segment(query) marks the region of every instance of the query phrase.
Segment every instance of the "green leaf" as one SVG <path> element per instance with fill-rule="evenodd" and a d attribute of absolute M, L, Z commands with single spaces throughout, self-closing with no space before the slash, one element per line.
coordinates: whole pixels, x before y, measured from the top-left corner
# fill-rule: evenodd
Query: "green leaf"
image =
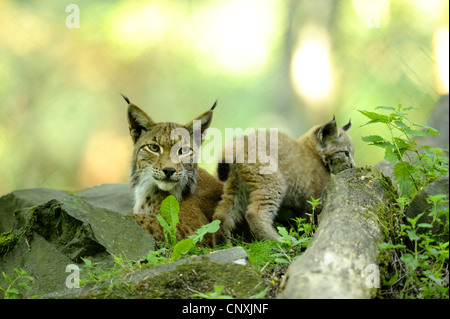
<path fill-rule="evenodd" d="M 221 221 L 219 220 L 215 220 L 210 223 L 202 226 L 198 229 L 196 230 L 194 235 L 188 236 L 194 241 L 194 245 L 195 244 L 200 241 L 204 239 L 202 238 L 208 233 L 214 233 L 218 231 L 219 230 Z"/>
<path fill-rule="evenodd" d="M 399 149 L 401 153 L 402 154 L 407 150 L 411 148 L 411 146 L 406 140 L 396 137 L 394 138 L 394 142 L 397 148 L 399 148 Z"/>
<path fill-rule="evenodd" d="M 406 230 L 406 232 L 410 240 L 415 241 L 415 240 L 419 240 L 420 238 L 416 233 L 415 231 L 411 230 Z"/>
<path fill-rule="evenodd" d="M 410 110 L 416 110 L 417 108 L 413 106 L 406 107 L 402 107 L 400 103 L 398 106 L 398 107 L 402 109 L 401 110 L 405 111 Z"/>
<path fill-rule="evenodd" d="M 438 277 L 436 277 L 436 275 L 439 276 L 439 274 L 434 274 L 429 270 L 425 270 L 424 273 L 426 276 L 437 284 L 440 285 L 442 285 L 443 281 L 443 279 Z"/>
<path fill-rule="evenodd" d="M 394 164 L 399 160 L 399 157 L 397 152 L 391 147 L 386 147 L 385 150 L 385 154 L 384 159 Z"/>
<path fill-rule="evenodd" d="M 29 279 L 27 280 L 34 281 L 35 278 L 31 276 L 25 275 L 26 276 L 22 276 L 22 278 Z"/>
<path fill-rule="evenodd" d="M 408 128 L 405 132 L 407 135 L 419 137 L 421 136 L 422 137 L 427 135 L 427 133 L 423 131 L 419 130 L 415 130 L 411 129 Z"/>
<path fill-rule="evenodd" d="M 249 299 L 264 299 L 266 295 L 266 294 L 270 287 L 267 287 L 260 292 L 256 294 L 249 297 Z"/>
<path fill-rule="evenodd" d="M 291 263 L 286 259 L 282 258 L 275 258 L 274 261 L 278 263 L 287 264 Z"/>
<path fill-rule="evenodd" d="M 398 271 L 396 271 L 393 277 L 394 278 L 392 278 L 388 281 L 386 282 L 385 280 L 384 285 L 389 286 L 393 285 L 398 279 Z"/>
<path fill-rule="evenodd" d="M 12 278 L 9 276 L 4 272 L 2 272 L 3 277 L 10 283 L 12 282 Z"/>
<path fill-rule="evenodd" d="M 178 201 L 177 200 L 173 195 L 170 195 L 162 201 L 161 206 L 161 213 L 162 217 L 164 217 L 172 227 L 175 227 L 179 222 L 178 214 L 180 210 Z"/>
<path fill-rule="evenodd" d="M 403 130 L 404 128 L 404 130 L 409 129 L 409 126 L 406 124 L 402 122 L 404 121 L 398 120 L 393 122 L 395 123 L 395 125 L 399 128 Z"/>
<path fill-rule="evenodd" d="M 366 125 L 370 123 L 378 123 L 376 122 L 389 123 L 390 121 L 390 117 L 385 115 L 374 112 L 366 111 L 362 110 L 358 110 L 359 112 L 371 120 L 370 122 L 365 124 Z"/>
<path fill-rule="evenodd" d="M 171 228 L 165 219 L 159 214 L 157 214 L 156 217 L 161 225 L 165 230 L 170 231 L 170 227 Z"/>
<path fill-rule="evenodd" d="M 86 258 L 80 257 L 83 262 L 84 262 L 87 267 L 91 266 L 92 265 L 92 261 Z"/>
<path fill-rule="evenodd" d="M 394 166 L 393 171 L 395 179 L 399 186 L 403 196 L 410 197 L 415 190 L 414 182 L 411 175 L 415 172 L 416 168 L 407 162 L 399 162 Z"/>
<path fill-rule="evenodd" d="M 190 238 L 186 238 L 177 243 L 174 247 L 172 255 L 172 260 L 174 261 L 178 260 L 181 256 L 182 255 L 187 254 L 193 246 L 194 245 L 194 241 Z"/>
<path fill-rule="evenodd" d="M 370 143 L 374 143 L 374 144 L 378 143 L 385 142 L 385 139 L 378 135 L 371 135 L 367 136 L 364 136 L 360 138 L 365 142 Z"/>
<path fill-rule="evenodd" d="M 277 227 L 278 231 L 278 232 L 286 241 L 290 242 L 291 241 L 291 237 L 290 239 L 287 229 L 284 227 L 279 227 L 281 226 Z"/>
<path fill-rule="evenodd" d="M 440 132 L 434 128 L 430 126 L 423 124 L 419 124 L 413 123 L 413 126 L 420 127 L 426 129 L 426 131 L 425 133 L 429 135 L 440 135 Z"/>
<path fill-rule="evenodd" d="M 406 246 L 402 244 L 395 244 L 385 243 L 381 243 L 377 246 L 381 249 L 401 249 L 406 248 Z"/>
<path fill-rule="evenodd" d="M 18 290 L 14 288 L 11 288 L 6 291 L 6 292 L 9 298 L 10 297 L 15 298 L 15 296 L 19 294 L 19 291 Z"/>
<path fill-rule="evenodd" d="M 393 107 L 387 106 L 378 106 L 374 108 L 377 109 L 381 109 L 393 111 L 397 110 Z"/>
<path fill-rule="evenodd" d="M 305 247 L 305 249 L 308 245 L 311 239 L 311 237 L 305 237 L 301 238 L 295 241 L 292 245 L 292 247 L 294 247 L 300 245 L 302 246 L 300 247 Z"/>
<path fill-rule="evenodd" d="M 159 214 L 157 214 L 156 217 L 162 227 L 164 231 L 164 237 L 166 242 L 170 241 L 169 240 L 168 235 L 169 233 L 169 237 L 172 231 L 171 228 L 165 219 Z"/>
<path fill-rule="evenodd" d="M 26 274 L 26 273 L 27 272 L 22 269 L 17 268 L 13 268 L 14 271 L 20 276 Z"/>
<path fill-rule="evenodd" d="M 420 223 L 416 226 L 418 226 L 418 228 L 431 228 L 433 227 L 432 224 L 426 223 Z"/>
<path fill-rule="evenodd" d="M 412 254 L 404 254 L 401 258 L 401 259 L 405 264 L 408 269 L 412 272 L 413 272 L 417 269 L 418 265 L 418 262 L 417 262 Z"/>
<path fill-rule="evenodd" d="M 32 288 L 30 286 L 24 283 L 19 283 L 18 286 L 24 288 L 25 290 L 29 290 Z"/>
<path fill-rule="evenodd" d="M 408 218 L 407 216 L 407 220 L 415 229 L 415 226 L 417 222 L 424 214 L 425 213 L 421 213 L 417 215 L 413 218 Z"/>

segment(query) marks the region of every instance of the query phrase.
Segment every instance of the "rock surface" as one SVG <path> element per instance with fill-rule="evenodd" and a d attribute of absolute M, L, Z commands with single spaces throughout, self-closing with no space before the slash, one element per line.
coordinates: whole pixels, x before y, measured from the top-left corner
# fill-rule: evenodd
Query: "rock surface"
<path fill-rule="evenodd" d="M 68 192 L 43 188 L 38 188 L 36 189 L 29 189 L 17 190 L 1 197 L 0 198 L 0 233 L 9 231 L 12 228 L 14 220 L 14 212 L 24 208 L 45 203 L 53 199 L 61 199 L 70 195 Z"/>
<path fill-rule="evenodd" d="M 14 278 L 14 268 L 22 269 L 35 278 L 29 291 L 21 289 L 18 297 L 33 298 L 192 298 L 195 293 L 213 292 L 217 284 L 224 287 L 222 294 L 242 298 L 248 298 L 264 289 L 260 275 L 253 269 L 248 260 L 248 255 L 242 247 L 228 249 L 193 258 L 182 259 L 172 263 L 150 268 L 130 271 L 127 275 L 115 276 L 108 280 L 77 289 L 71 276 L 74 270 L 86 273 L 87 269 L 83 259 L 87 259 L 101 269 L 106 270 L 115 267 L 114 257 L 119 257 L 129 261 L 139 261 L 155 248 L 154 239 L 148 234 L 129 216 L 122 214 L 132 210 L 131 189 L 129 185 L 121 184 L 106 184 L 74 193 L 45 189 L 32 189 L 15 191 L 0 198 L 0 212 L 9 219 L 8 224 L 4 224 L 9 231 L 0 235 L 0 269 Z M 5 288 L 8 282 L 1 276 L 0 285 Z"/>
<path fill-rule="evenodd" d="M 121 213 L 127 213 L 132 212 L 133 206 L 133 200 L 131 188 L 130 184 L 121 184 L 105 184 L 89 188 L 72 193 L 65 191 L 42 188 L 17 190 L 0 197 L 0 233 L 9 231 L 13 227 L 14 212 L 24 208 L 42 204 L 54 199 L 58 200 L 68 196 L 74 196 L 82 199 L 95 206 L 107 209 Z"/>
<path fill-rule="evenodd" d="M 68 289 L 43 295 L 42 298 L 54 298 L 58 299 L 75 298 L 192 298 L 195 293 L 213 292 L 216 285 L 222 285 L 224 289 L 223 294 L 239 298 L 247 298 L 258 293 L 265 288 L 261 283 L 261 277 L 250 266 L 248 262 L 248 255 L 242 247 L 234 247 L 197 257 L 182 259 L 175 262 L 132 272 L 126 275 L 115 277 L 111 280 L 96 285 L 91 284 L 77 289 Z"/>
<path fill-rule="evenodd" d="M 445 215 L 440 215 L 441 222 L 437 221 L 433 222 L 433 218 L 429 214 L 433 208 L 433 204 L 428 202 L 427 198 L 438 195 L 445 195 L 444 201 L 448 201 L 438 206 L 438 210 L 449 210 L 449 176 L 447 175 L 429 184 L 419 192 L 407 208 L 406 212 L 406 216 L 412 219 L 422 213 L 425 213 L 419 218 L 418 223 L 427 223 L 433 225 L 432 231 L 436 234 L 444 234 L 444 241 L 448 241 L 449 237 L 448 230 L 445 232 L 443 224 L 445 220 Z M 419 229 L 419 231 L 424 231 L 428 229 L 424 228 L 423 229 Z"/>
<path fill-rule="evenodd" d="M 15 213 L 15 220 L 13 228 L 9 235 L 16 237 L 16 242 L 1 250 L 3 252 L 0 256 L 0 269 L 11 275 L 13 274 L 13 268 L 21 268 L 36 279 L 33 283 L 32 288 L 24 297 L 34 296 L 64 289 L 67 276 L 66 269 L 67 265 L 79 265 L 83 264 L 82 258 L 87 258 L 95 262 L 100 262 L 111 265 L 116 255 L 131 259 L 137 259 L 148 254 L 148 250 L 154 250 L 155 244 L 154 239 L 138 226 L 132 218 L 106 209 L 94 206 L 77 197 L 67 196 L 60 199 L 53 199 L 43 204 L 22 209 Z M 0 277 L 0 285 L 5 286 L 4 279 Z"/>

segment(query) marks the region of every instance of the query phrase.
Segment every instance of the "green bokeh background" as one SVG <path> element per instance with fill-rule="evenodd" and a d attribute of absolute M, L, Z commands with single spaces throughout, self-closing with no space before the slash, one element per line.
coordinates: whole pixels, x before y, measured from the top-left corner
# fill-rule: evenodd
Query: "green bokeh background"
<path fill-rule="evenodd" d="M 217 98 L 218 102 L 212 125 L 223 132 L 227 128 L 278 128 L 294 137 L 299 136 L 312 126 L 330 120 L 334 114 L 339 124 L 345 125 L 350 117 L 353 125 L 350 132 L 356 144 L 356 162 L 358 166 L 375 164 L 384 158 L 382 151 L 361 143 L 361 136 L 375 133 L 371 127 L 359 127 L 367 121 L 355 110 L 360 109 L 370 110 L 379 105 L 414 105 L 418 110 L 410 114 L 413 121 L 425 124 L 441 93 L 448 94 L 448 72 L 446 88 L 439 84 L 436 70 L 440 68 L 434 47 L 437 31 L 447 29 L 447 60 L 448 56 L 448 1 L 396 0 L 359 0 L 347 1 L 317 0 L 167 0 L 101 1 L 1 0 L 0 9 L 0 195 L 21 188 L 47 187 L 74 191 L 97 184 L 128 181 L 128 164 L 132 147 L 126 120 L 126 105 L 119 93 L 125 94 L 157 121 L 186 122 L 210 108 Z M 296 90 L 292 75 L 292 62 L 304 31 L 312 25 L 325 31 L 328 41 L 333 89 L 322 101 L 311 101 Z M 68 4 L 75 4 L 79 10 L 79 27 L 71 28 L 75 22 Z M 213 172 L 214 164 L 202 163 L 205 167 Z"/>

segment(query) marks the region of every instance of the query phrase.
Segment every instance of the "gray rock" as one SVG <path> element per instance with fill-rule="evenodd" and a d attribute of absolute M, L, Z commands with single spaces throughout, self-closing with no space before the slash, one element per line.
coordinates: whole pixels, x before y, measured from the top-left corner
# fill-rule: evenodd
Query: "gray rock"
<path fill-rule="evenodd" d="M 253 286 L 245 287 L 245 289 L 256 289 L 249 294 L 255 294 L 265 287 L 256 287 L 261 279 L 250 266 L 248 262 L 248 255 L 242 247 L 234 247 L 232 248 L 218 251 L 205 255 L 183 259 L 170 263 L 141 270 L 137 270 L 126 275 L 115 277 L 107 281 L 97 285 L 90 285 L 76 289 L 68 289 L 43 295 L 42 298 L 56 299 L 79 298 L 99 298 L 112 297 L 141 298 L 156 297 L 152 292 L 146 291 L 138 293 L 136 288 L 130 287 L 148 287 L 150 282 L 157 280 L 156 278 L 171 278 L 167 283 L 161 282 L 161 284 L 167 286 L 168 292 L 161 292 L 158 297 L 167 298 L 174 295 L 179 296 L 191 296 L 195 291 L 195 287 L 191 287 L 192 291 L 176 291 L 179 290 L 187 290 L 183 287 L 171 287 L 170 282 L 179 276 L 182 282 L 188 283 L 190 279 L 182 277 L 193 270 L 193 274 L 200 271 L 206 271 L 213 266 L 215 271 L 198 280 L 220 281 L 222 271 L 230 273 L 234 277 L 235 285 L 244 284 L 248 278 L 253 282 Z M 127 287 L 127 291 L 134 290 L 133 295 L 123 291 L 121 287 Z M 205 274 L 195 276 L 205 276 Z"/>
<path fill-rule="evenodd" d="M 0 197 L 0 233 L 9 231 L 13 227 L 14 212 L 24 208 L 30 207 L 43 204 L 53 199 L 59 200 L 70 195 L 78 197 L 95 206 L 107 209 L 121 213 L 130 213 L 133 209 L 133 201 L 131 185 L 127 184 L 104 184 L 89 188 L 73 193 L 66 191 L 41 188 L 17 190 Z"/>
<path fill-rule="evenodd" d="M 121 184 L 104 184 L 84 189 L 75 193 L 75 194 L 89 203 L 95 206 L 104 208 L 121 213 L 131 213 L 133 210 L 133 196 L 132 189 L 130 184 Z"/>
<path fill-rule="evenodd" d="M 409 218 L 415 218 L 418 214 L 424 213 L 424 215 L 419 219 L 418 223 L 432 223 L 433 219 L 433 216 L 428 216 L 431 211 L 433 205 L 427 202 L 427 198 L 437 195 L 446 195 L 445 200 L 449 200 L 449 176 L 447 175 L 431 183 L 419 192 L 413 200 L 408 207 L 406 211 L 406 216 Z M 444 232 L 444 228 L 443 224 L 434 221 L 432 231 L 436 234 L 440 234 Z M 441 205 L 440 210 L 446 209 L 447 211 L 449 208 L 448 202 Z M 448 231 L 444 236 L 445 240 L 448 240 L 449 236 Z M 444 222 L 445 216 L 441 215 L 440 217 L 442 222 Z M 420 229 L 424 231 L 427 229 Z"/>
<path fill-rule="evenodd" d="M 1 197 L 0 198 L 0 233 L 6 232 L 12 229 L 14 218 L 14 212 L 24 208 L 42 204 L 54 199 L 61 199 L 68 196 L 69 192 L 42 188 L 37 188 L 35 189 L 29 189 L 17 190 Z"/>
<path fill-rule="evenodd" d="M 384 160 L 373 166 L 378 169 L 386 176 L 390 178 L 393 183 L 395 180 L 393 171 L 394 165 L 394 164 L 388 161 Z"/>
<path fill-rule="evenodd" d="M 0 268 L 8 274 L 13 275 L 13 268 L 21 268 L 36 279 L 33 283 L 32 289 L 23 296 L 30 297 L 64 289 L 67 276 L 66 267 L 72 264 L 83 266 L 82 258 L 86 258 L 94 262 L 101 262 L 108 266 L 112 265 L 114 256 L 121 256 L 126 259 L 135 260 L 147 255 L 149 250 L 154 250 L 155 245 L 154 239 L 138 226 L 132 218 L 103 208 L 96 207 L 79 198 L 72 196 L 68 196 L 58 200 L 53 199 L 44 204 L 23 209 L 17 212 L 13 230 L 14 234 L 21 235 L 13 247 L 9 247 L 0 257 Z M 0 277 L 0 285 L 4 286 L 4 279 Z"/>

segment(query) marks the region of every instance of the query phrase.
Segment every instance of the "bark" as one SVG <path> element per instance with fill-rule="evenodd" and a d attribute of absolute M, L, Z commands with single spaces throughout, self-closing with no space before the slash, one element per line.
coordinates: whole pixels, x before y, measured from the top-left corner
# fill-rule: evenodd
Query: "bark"
<path fill-rule="evenodd" d="M 279 298 L 369 298 L 374 297 L 379 286 L 379 270 L 377 262 L 379 253 L 378 244 L 383 241 L 388 233 L 388 217 L 396 192 L 389 179 L 383 176 L 377 168 L 355 168 L 346 170 L 332 177 L 325 191 L 323 198 L 324 207 L 319 216 L 318 228 L 306 251 L 292 263 L 289 267 L 284 280 Z"/>

